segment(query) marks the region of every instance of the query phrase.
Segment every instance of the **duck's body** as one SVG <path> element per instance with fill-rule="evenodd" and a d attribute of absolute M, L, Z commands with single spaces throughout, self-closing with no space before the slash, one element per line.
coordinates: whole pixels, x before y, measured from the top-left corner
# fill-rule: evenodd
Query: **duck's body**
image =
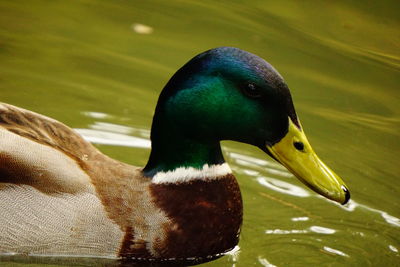
<path fill-rule="evenodd" d="M 226 164 L 208 167 L 201 171 L 193 171 L 183 168 L 173 174 L 161 172 L 153 179 L 144 176 L 142 169 L 116 161 L 104 155 L 66 126 L 58 122 L 35 113 L 6 104 L 0 104 L 0 197 L 1 209 L 0 224 L 3 230 L 0 236 L 0 254 L 15 253 L 33 255 L 56 255 L 126 257 L 137 259 L 156 258 L 160 260 L 201 260 L 207 256 L 211 259 L 221 253 L 230 250 L 237 244 L 242 216 L 242 206 L 240 192 L 235 178 Z M 170 181 L 181 178 L 186 179 L 186 183 L 179 184 Z M 185 255 L 200 255 L 197 257 L 185 257 Z M 205 242 L 212 246 L 204 246 Z"/>
<path fill-rule="evenodd" d="M 226 139 L 239 141 L 257 146 L 286 166 L 297 176 L 314 190 L 327 197 L 342 203 L 347 202 L 349 195 L 341 180 L 316 158 L 303 133 L 292 104 L 289 91 L 281 76 L 266 62 L 254 55 L 235 48 L 217 48 L 203 53 L 193 59 L 178 71 L 168 83 L 162 92 L 157 105 L 152 127 L 152 151 L 147 165 L 142 169 L 113 160 L 100 152 L 67 126 L 44 116 L 6 104 L 0 104 L 0 229 L 0 254 L 55 255 L 121 257 L 133 260 L 180 261 L 188 263 L 207 261 L 220 256 L 237 245 L 242 221 L 242 201 L 238 184 L 228 165 L 224 161 L 219 142 Z"/>

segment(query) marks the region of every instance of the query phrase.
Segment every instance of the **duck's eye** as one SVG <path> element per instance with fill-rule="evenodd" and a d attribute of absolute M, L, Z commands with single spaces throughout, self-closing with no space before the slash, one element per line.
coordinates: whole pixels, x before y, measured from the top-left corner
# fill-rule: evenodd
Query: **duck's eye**
<path fill-rule="evenodd" d="M 304 144 L 303 142 L 299 142 L 297 141 L 293 143 L 294 147 L 299 151 L 304 152 Z"/>
<path fill-rule="evenodd" d="M 261 96 L 261 92 L 259 88 L 254 84 L 252 83 L 248 83 L 243 87 L 243 91 L 246 96 L 253 98 L 257 98 Z"/>

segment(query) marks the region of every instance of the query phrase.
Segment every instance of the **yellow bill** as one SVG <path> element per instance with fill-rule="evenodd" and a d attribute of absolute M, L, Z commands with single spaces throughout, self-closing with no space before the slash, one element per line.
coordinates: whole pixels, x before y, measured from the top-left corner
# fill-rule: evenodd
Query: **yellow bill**
<path fill-rule="evenodd" d="M 277 143 L 271 146 L 267 146 L 267 148 L 272 155 L 301 181 L 313 190 L 329 199 L 333 200 L 342 204 L 346 204 L 350 198 L 350 194 L 349 191 L 341 178 L 322 162 L 313 150 L 306 137 L 303 131 L 296 126 L 289 117 L 289 127 L 287 135 Z"/>

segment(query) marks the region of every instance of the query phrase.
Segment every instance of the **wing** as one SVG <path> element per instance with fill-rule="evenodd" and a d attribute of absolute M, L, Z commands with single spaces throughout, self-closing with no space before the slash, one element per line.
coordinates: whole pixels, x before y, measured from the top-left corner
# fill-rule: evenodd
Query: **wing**
<path fill-rule="evenodd" d="M 89 158 L 101 153 L 70 128 L 59 122 L 44 116 L 10 105 L 0 103 L 0 190 L 11 185 L 29 185 L 47 193 L 74 193 L 82 190 L 86 191 L 92 188 L 88 174 L 85 171 L 85 161 Z"/>
<path fill-rule="evenodd" d="M 117 256 L 119 249 L 119 243 L 123 238 L 123 233 L 118 225 L 108 217 L 103 203 L 96 192 L 92 177 L 96 174 L 102 174 L 102 169 L 96 166 L 108 165 L 107 162 L 111 162 L 119 167 L 119 165 L 99 152 L 70 128 L 54 120 L 32 112 L 9 105 L 0 103 L 0 228 L 6 231 L 0 231 L 0 255 L 4 253 L 12 253 L 56 255 L 84 255 Z M 104 175 L 113 178 L 111 174 L 104 171 Z"/>

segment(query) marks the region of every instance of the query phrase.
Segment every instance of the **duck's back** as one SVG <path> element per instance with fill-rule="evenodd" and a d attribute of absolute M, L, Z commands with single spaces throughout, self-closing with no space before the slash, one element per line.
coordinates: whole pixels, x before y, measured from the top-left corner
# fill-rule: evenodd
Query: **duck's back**
<path fill-rule="evenodd" d="M 1 229 L 0 240 L 0 253 L 12 253 L 60 255 L 64 254 L 77 255 L 117 255 L 123 234 L 118 225 L 108 218 L 103 205 L 97 194 L 89 173 L 95 171 L 85 162 L 97 157 L 106 158 L 102 154 L 68 127 L 56 121 L 41 115 L 6 104 L 0 104 L 0 225 Z"/>

